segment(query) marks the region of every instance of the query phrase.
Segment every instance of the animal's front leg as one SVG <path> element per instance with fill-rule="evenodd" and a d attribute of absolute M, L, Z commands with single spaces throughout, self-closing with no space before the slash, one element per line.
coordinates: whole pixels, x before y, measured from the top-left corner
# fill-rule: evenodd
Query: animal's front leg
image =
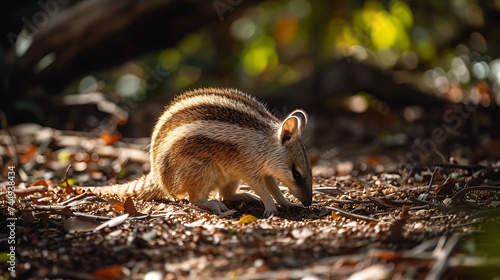
<path fill-rule="evenodd" d="M 284 207 L 305 207 L 300 204 L 294 203 L 293 203 L 287 200 L 283 195 L 276 181 L 276 179 L 270 176 L 265 176 L 264 179 L 265 184 L 267 189 L 277 202 L 279 204 Z"/>
<path fill-rule="evenodd" d="M 276 206 L 272 197 L 269 193 L 265 185 L 264 179 L 263 178 L 259 178 L 251 181 L 247 180 L 247 182 L 250 186 L 260 198 L 265 206 L 264 217 L 269 217 L 272 215 L 277 215 L 278 213 Z"/>

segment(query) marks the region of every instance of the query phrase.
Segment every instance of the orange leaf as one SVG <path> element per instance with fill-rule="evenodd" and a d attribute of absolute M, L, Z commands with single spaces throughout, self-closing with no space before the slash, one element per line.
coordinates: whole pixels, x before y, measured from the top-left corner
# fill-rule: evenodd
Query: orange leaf
<path fill-rule="evenodd" d="M 337 212 L 333 211 L 332 210 L 331 214 L 334 219 L 338 219 L 342 218 L 342 216 L 335 213 Z"/>
<path fill-rule="evenodd" d="M 112 204 L 112 208 L 118 211 L 123 211 L 125 210 L 124 203 L 122 202 L 118 202 L 120 203 L 117 203 L 113 205 Z"/>
<path fill-rule="evenodd" d="M 79 195 L 85 192 L 83 189 L 77 189 L 76 191 L 75 189 L 75 194 Z"/>
<path fill-rule="evenodd" d="M 112 145 L 117 141 L 121 139 L 121 134 L 117 131 L 116 131 L 112 134 L 111 134 L 106 130 L 101 133 L 100 138 L 104 143 L 106 145 Z"/>
<path fill-rule="evenodd" d="M 37 147 L 36 145 L 32 145 L 21 155 L 20 159 L 23 164 L 30 162 L 33 159 L 37 152 Z"/>
<path fill-rule="evenodd" d="M 401 256 L 398 254 L 396 252 L 388 250 L 373 250 L 372 253 L 377 257 L 380 259 L 388 261 L 395 259 Z"/>
<path fill-rule="evenodd" d="M 38 180 L 30 184 L 30 188 L 32 186 L 43 186 L 47 188 L 49 187 L 49 186 L 46 180 L 42 179 L 40 180 Z"/>
<path fill-rule="evenodd" d="M 96 270 L 92 273 L 92 276 L 96 278 L 111 279 L 118 279 L 123 277 L 124 276 L 124 270 L 122 266 L 118 265 L 112 265 L 108 266 L 102 267 Z"/>

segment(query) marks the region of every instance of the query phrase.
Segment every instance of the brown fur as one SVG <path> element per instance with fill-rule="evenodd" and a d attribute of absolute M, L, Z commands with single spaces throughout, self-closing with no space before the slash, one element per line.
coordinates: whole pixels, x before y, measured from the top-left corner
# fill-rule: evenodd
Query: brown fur
<path fill-rule="evenodd" d="M 115 192 L 121 196 L 133 196 L 145 199 L 157 199 L 187 195 L 192 202 L 204 204 L 218 212 L 224 211 L 227 207 L 219 202 L 207 201 L 208 194 L 216 190 L 227 200 L 248 199 L 249 196 L 235 193 L 241 180 L 250 185 L 263 201 L 266 208 L 265 215 L 276 214 L 276 209 L 271 194 L 282 206 L 294 206 L 283 197 L 276 183 L 276 179 L 281 180 L 305 205 L 309 205 L 312 198 L 311 186 L 312 182 L 311 168 L 300 138 L 307 119 L 303 111 L 295 111 L 283 123 L 272 115 L 263 105 L 253 98 L 236 90 L 207 88 L 187 92 L 178 96 L 168 105 L 154 128 L 151 145 L 151 169 L 150 173 L 136 180 L 115 187 Z"/>

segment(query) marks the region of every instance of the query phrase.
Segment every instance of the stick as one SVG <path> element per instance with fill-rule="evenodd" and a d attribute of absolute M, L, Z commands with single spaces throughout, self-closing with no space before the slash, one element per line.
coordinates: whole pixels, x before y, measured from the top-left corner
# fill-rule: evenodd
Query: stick
<path fill-rule="evenodd" d="M 329 206 L 324 207 L 329 210 L 335 211 L 335 212 L 340 214 L 340 215 L 345 217 L 354 219 L 358 219 L 370 222 L 379 222 L 379 220 L 377 219 L 362 215 L 354 214 L 340 209 L 335 207 Z"/>
<path fill-rule="evenodd" d="M 430 181 L 428 187 L 426 191 L 426 195 L 427 194 L 429 193 L 432 186 L 433 180 L 434 182 L 435 175 L 440 168 L 438 167 L 440 166 L 436 166 L 434 170 L 430 179 Z"/>

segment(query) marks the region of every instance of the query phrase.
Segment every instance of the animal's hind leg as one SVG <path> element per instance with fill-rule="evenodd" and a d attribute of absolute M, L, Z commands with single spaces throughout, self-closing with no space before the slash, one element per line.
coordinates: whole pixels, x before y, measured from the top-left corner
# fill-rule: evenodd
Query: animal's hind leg
<path fill-rule="evenodd" d="M 189 170 L 184 178 L 186 178 L 183 183 L 184 184 L 184 188 L 187 192 L 189 196 L 189 201 L 193 203 L 203 205 L 207 207 L 214 212 L 221 213 L 230 210 L 223 202 L 216 200 L 208 200 L 208 197 L 212 191 L 216 189 L 217 178 L 209 175 L 211 174 L 215 174 L 213 168 L 215 167 L 210 164 L 196 163 L 198 164 L 189 166 L 190 167 L 185 170 Z"/>
<path fill-rule="evenodd" d="M 232 181 L 219 189 L 219 194 L 223 197 L 225 201 L 232 202 L 237 202 L 242 201 L 249 204 L 254 204 L 259 203 L 260 205 L 261 201 L 260 198 L 256 195 L 249 193 L 236 193 L 237 190 L 239 186 L 240 182 L 239 180 L 234 180 L 236 181 Z"/>
<path fill-rule="evenodd" d="M 218 200 L 208 200 L 208 197 L 210 193 L 205 190 L 210 188 L 210 187 L 206 185 L 202 185 L 194 188 L 192 188 L 188 191 L 189 197 L 189 201 L 193 203 L 203 205 L 207 207 L 214 212 L 218 213 L 219 214 L 223 212 L 228 211 L 229 209 L 224 203 Z"/>

